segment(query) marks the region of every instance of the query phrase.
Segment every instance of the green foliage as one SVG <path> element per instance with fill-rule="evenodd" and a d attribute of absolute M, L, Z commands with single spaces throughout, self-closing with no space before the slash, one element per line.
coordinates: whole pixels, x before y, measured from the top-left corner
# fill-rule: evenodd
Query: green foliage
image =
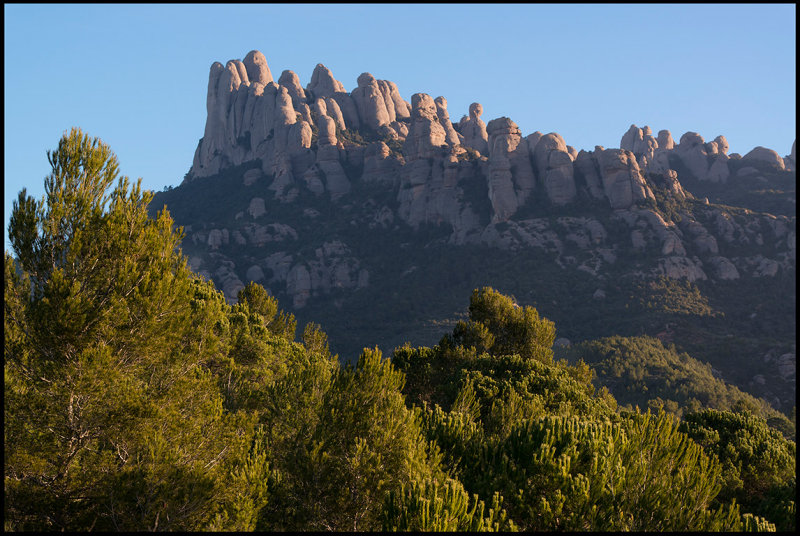
<path fill-rule="evenodd" d="M 312 322 L 305 326 L 303 334 L 303 344 L 309 352 L 316 353 L 327 358 L 331 358 L 328 342 L 328 338 L 319 325 Z M 332 358 L 336 361 L 336 356 Z"/>
<path fill-rule="evenodd" d="M 552 345 L 555 338 L 555 328 L 553 323 L 546 319 L 540 319 L 538 311 L 531 306 L 519 307 L 512 298 L 505 296 L 488 287 L 473 292 L 469 308 L 470 321 L 458 323 L 451 337 L 445 340 L 442 344 L 451 344 L 469 347 L 475 347 L 478 352 L 488 352 L 494 355 L 508 355 L 517 354 L 526 359 L 534 359 L 546 363 L 552 362 Z"/>
<path fill-rule="evenodd" d="M 211 356 L 192 330 L 192 277 L 182 256 L 174 251 L 180 239 L 166 211 L 155 220 L 148 219 L 146 209 L 151 196 L 122 176 L 108 193 L 117 176 L 117 159 L 102 142 L 74 129 L 62 138 L 56 151 L 47 154 L 53 171 L 45 181 L 45 196 L 38 202 L 22 193 L 14 206 L 9 232 L 19 265 L 7 256 L 5 298 L 8 326 L 5 348 L 5 480 L 7 528 L 30 530 L 143 530 L 147 529 L 190 530 L 205 523 L 216 507 L 229 457 L 244 446 L 234 432 L 242 424 L 222 412 L 222 398 L 205 364 Z"/>
<path fill-rule="evenodd" d="M 796 476 L 794 475 L 783 483 L 769 488 L 760 500 L 751 502 L 752 506 L 748 504 L 745 508 L 750 509 L 754 512 L 758 512 L 764 518 L 773 522 L 777 530 L 781 531 L 794 532 L 796 529 L 796 500 L 797 496 L 796 489 Z"/>
<path fill-rule="evenodd" d="M 336 131 L 336 137 L 344 142 L 348 142 L 352 144 L 362 146 L 366 146 L 368 142 L 364 138 L 358 130 L 354 129 L 339 129 L 337 124 Z"/>
<path fill-rule="evenodd" d="M 286 434 L 295 438 L 286 445 L 275 449 L 286 452 L 285 462 L 279 463 L 279 468 L 285 475 L 284 499 L 262 513 L 263 523 L 258 527 L 269 530 L 379 530 L 384 494 L 415 481 L 443 477 L 437 469 L 438 459 L 435 449 L 424 440 L 416 412 L 407 408 L 400 390 L 405 378 L 389 361 L 381 359 L 380 351 L 365 349 L 355 367 L 347 366 L 334 374 L 325 392 L 317 391 L 314 412 L 307 412 L 308 418 L 304 422 L 292 424 L 292 428 L 299 431 L 294 434 L 285 429 L 276 436 Z M 267 421 L 271 426 L 287 417 L 292 408 L 273 406 Z M 280 401 L 289 403 L 288 396 L 281 396 Z"/>
<path fill-rule="evenodd" d="M 747 407 L 766 419 L 774 419 L 777 426 L 780 422 L 793 433 L 793 426 L 789 420 L 766 403 L 715 377 L 711 365 L 702 363 L 683 352 L 679 353 L 673 345 L 666 346 L 659 340 L 652 337 L 623 337 L 615 336 L 581 343 L 573 346 L 565 353 L 570 361 L 584 360 L 595 373 L 595 385 L 607 387 L 621 405 L 629 407 L 651 408 L 655 410 L 662 408 L 680 417 L 683 413 L 708 408 L 723 410 L 733 410 L 738 407 Z"/>
<path fill-rule="evenodd" d="M 659 187 L 658 185 L 664 186 L 664 178 L 659 174 L 647 173 L 655 199 L 647 198 L 638 205 L 652 209 L 663 217 L 666 222 L 681 222 L 684 213 L 691 213 L 692 209 L 698 202 L 694 200 L 692 193 L 684 190 L 686 197 L 677 196 L 672 194 L 668 188 Z"/>
<path fill-rule="evenodd" d="M 392 155 L 396 158 L 402 157 L 403 153 L 403 143 L 399 139 L 388 134 L 386 134 L 379 139 L 388 146 L 387 147 L 390 149 Z"/>
<path fill-rule="evenodd" d="M 687 415 L 680 428 L 705 449 L 709 454 L 717 457 L 723 468 L 723 486 L 718 498 L 722 502 L 736 501 L 747 511 L 775 522 L 779 530 L 794 530 L 796 463 L 796 443 L 785 439 L 780 434 L 768 426 L 764 419 L 750 414 L 708 409 L 700 412 Z"/>
<path fill-rule="evenodd" d="M 443 486 L 434 481 L 427 480 L 421 484 L 415 481 L 409 487 L 403 486 L 400 491 L 387 494 L 385 507 L 382 515 L 384 531 L 405 531 L 448 532 L 459 531 L 480 532 L 515 531 L 516 527 L 501 507 L 502 499 L 498 493 L 494 495 L 486 517 L 484 517 L 485 504 L 474 494 L 471 499 L 457 480 L 447 479 Z"/>
<path fill-rule="evenodd" d="M 278 310 L 278 304 L 276 299 L 269 295 L 264 287 L 254 282 L 249 282 L 244 289 L 240 290 L 237 297 L 240 304 L 253 313 L 255 313 L 261 317 L 263 325 L 272 333 L 288 340 L 293 340 L 295 336 L 296 328 L 297 323 L 293 314 Z"/>
<path fill-rule="evenodd" d="M 474 161 L 480 161 L 480 154 L 474 149 L 470 147 L 464 147 L 464 152 L 458 153 L 457 157 L 458 161 L 465 161 L 469 162 Z"/>
<path fill-rule="evenodd" d="M 506 506 L 512 519 L 524 530 L 730 530 L 738 527 L 739 517 L 734 508 L 708 509 L 719 487 L 719 466 L 685 435 L 678 432 L 676 424 L 666 415 L 634 414 L 615 425 L 609 422 L 589 422 L 576 417 L 546 417 L 519 423 L 506 440 L 485 446 L 476 473 L 476 487 L 497 490 L 508 498 Z"/>
<path fill-rule="evenodd" d="M 677 280 L 662 276 L 655 279 L 641 283 L 642 290 L 637 299 L 639 306 L 647 310 L 674 314 L 704 316 L 713 316 L 714 312 L 709 305 L 707 300 L 696 285 L 687 280 Z"/>
<path fill-rule="evenodd" d="M 397 348 L 392 362 L 407 374 L 409 401 L 424 405 L 423 429 L 441 449 L 444 467 L 471 493 L 486 501 L 499 491 L 511 520 L 523 530 L 708 530 L 775 529 L 762 518 L 742 517 L 734 504 L 717 505 L 713 501 L 721 486 L 720 465 L 677 428 L 677 423 L 668 415 L 615 414 L 616 402 L 605 390 L 595 394 L 590 366 L 581 362 L 573 367 L 561 361 L 553 364 L 514 355 L 479 354 L 476 350 L 494 347 L 493 335 L 501 330 L 491 321 L 499 316 L 496 311 L 515 310 L 511 299 L 502 300 L 487 290 L 499 306 L 472 307 L 470 320 L 483 319 L 483 331 L 456 329 L 473 337 L 469 345 L 453 345 L 453 339 L 465 341 L 465 335 L 447 337 L 436 348 Z M 417 523 L 423 510 L 432 519 L 415 497 Z"/>
<path fill-rule="evenodd" d="M 265 447 L 262 434 L 257 432 L 254 437 L 252 445 L 243 462 L 232 470 L 230 479 L 225 491 L 227 496 L 221 501 L 222 507 L 214 519 L 206 528 L 213 531 L 232 531 L 251 532 L 256 529 L 257 513 L 269 503 L 273 496 L 280 487 L 282 476 L 280 472 L 271 468 L 269 452 Z"/>

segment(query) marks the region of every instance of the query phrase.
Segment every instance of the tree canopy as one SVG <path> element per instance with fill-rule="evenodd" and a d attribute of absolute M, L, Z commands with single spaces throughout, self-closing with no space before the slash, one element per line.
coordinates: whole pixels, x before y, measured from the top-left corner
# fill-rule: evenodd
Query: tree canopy
<path fill-rule="evenodd" d="M 364 348 L 355 365 L 340 365 L 319 325 L 308 323 L 297 341 L 297 322 L 261 285 L 249 283 L 230 304 L 212 283 L 191 272 L 179 247 L 182 236 L 164 207 L 154 220 L 146 216 L 152 194 L 118 174 L 117 158 L 102 141 L 73 128 L 47 156 L 51 166 L 41 201 L 22 191 L 14 205 L 9 232 L 14 256 L 6 251 L 4 269 L 4 509 L 6 530 L 196 531 L 419 530 L 770 530 L 793 527 L 795 443 L 774 432 L 760 416 L 709 411 L 684 415 L 621 410 L 609 390 L 592 385 L 592 369 L 580 359 L 573 364 L 553 359 L 554 323 L 489 287 L 473 291 L 466 320 L 432 348 L 398 347 L 388 359 L 377 349 Z"/>

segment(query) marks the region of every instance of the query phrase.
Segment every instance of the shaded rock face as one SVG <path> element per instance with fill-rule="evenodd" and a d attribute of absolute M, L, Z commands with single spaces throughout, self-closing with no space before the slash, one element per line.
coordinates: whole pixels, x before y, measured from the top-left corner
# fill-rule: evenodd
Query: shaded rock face
<path fill-rule="evenodd" d="M 575 159 L 574 166 L 577 177 L 576 184 L 580 181 L 582 189 L 593 199 L 603 199 L 605 196 L 603 185 L 598 166 L 597 161 L 592 152 L 581 150 Z"/>
<path fill-rule="evenodd" d="M 792 144 L 791 152 L 784 159 L 786 169 L 792 171 L 796 170 L 796 140 Z"/>
<path fill-rule="evenodd" d="M 314 258 L 296 263 L 291 255 L 281 252 L 274 254 L 265 262 L 273 275 L 271 282 L 285 284 L 286 292 L 291 296 L 294 308 L 302 308 L 312 296 L 329 293 L 332 289 L 348 289 L 355 290 L 369 286 L 369 272 L 361 266 L 359 261 L 353 257 L 348 246 L 340 241 L 330 241 L 316 249 Z M 274 269 L 280 265 L 279 269 Z"/>

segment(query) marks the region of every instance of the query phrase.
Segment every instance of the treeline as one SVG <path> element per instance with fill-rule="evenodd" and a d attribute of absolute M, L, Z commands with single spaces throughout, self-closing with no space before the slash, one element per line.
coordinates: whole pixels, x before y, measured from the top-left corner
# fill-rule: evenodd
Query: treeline
<path fill-rule="evenodd" d="M 9 530 L 206 530 L 253 531 L 296 530 L 794 530 L 795 445 L 750 411 L 701 410 L 677 415 L 620 409 L 609 390 L 594 388 L 589 365 L 553 360 L 554 324 L 489 287 L 474 291 L 468 317 L 432 348 L 399 347 L 388 360 L 376 350 L 364 349 L 355 365 L 341 366 L 318 325 L 307 324 L 297 342 L 297 323 L 261 286 L 250 283 L 230 306 L 212 284 L 193 274 L 177 248 L 182 238 L 165 209 L 154 220 L 146 216 L 152 195 L 118 174 L 117 161 L 107 146 L 74 128 L 48 157 L 53 172 L 45 179 L 45 196 L 37 202 L 23 190 L 14 205 L 9 231 L 14 257 L 6 251 L 4 286 L 4 529 Z"/>

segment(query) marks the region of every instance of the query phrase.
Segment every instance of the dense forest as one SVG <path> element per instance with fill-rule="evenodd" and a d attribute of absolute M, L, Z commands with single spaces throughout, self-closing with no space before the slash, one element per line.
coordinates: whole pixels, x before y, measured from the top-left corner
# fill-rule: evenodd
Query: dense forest
<path fill-rule="evenodd" d="M 165 209 L 152 219 L 146 211 L 153 194 L 119 174 L 116 157 L 102 141 L 73 128 L 47 156 L 53 171 L 45 180 L 45 197 L 36 201 L 23 189 L 14 205 L 9 231 L 13 252 L 4 254 L 4 526 L 5 530 L 197 531 L 415 530 L 432 531 L 558 530 L 763 531 L 795 529 L 796 451 L 793 422 L 746 394 L 716 385 L 708 367 L 650 338 L 612 338 L 575 345 L 563 356 L 554 354 L 555 325 L 538 311 L 486 286 L 463 298 L 469 314 L 433 347 L 398 346 L 389 357 L 365 347 L 355 364 L 342 365 L 319 326 L 310 322 L 299 331 L 296 319 L 258 284 L 248 283 L 232 306 L 212 284 L 191 271 L 180 249 L 182 234 Z"/>

